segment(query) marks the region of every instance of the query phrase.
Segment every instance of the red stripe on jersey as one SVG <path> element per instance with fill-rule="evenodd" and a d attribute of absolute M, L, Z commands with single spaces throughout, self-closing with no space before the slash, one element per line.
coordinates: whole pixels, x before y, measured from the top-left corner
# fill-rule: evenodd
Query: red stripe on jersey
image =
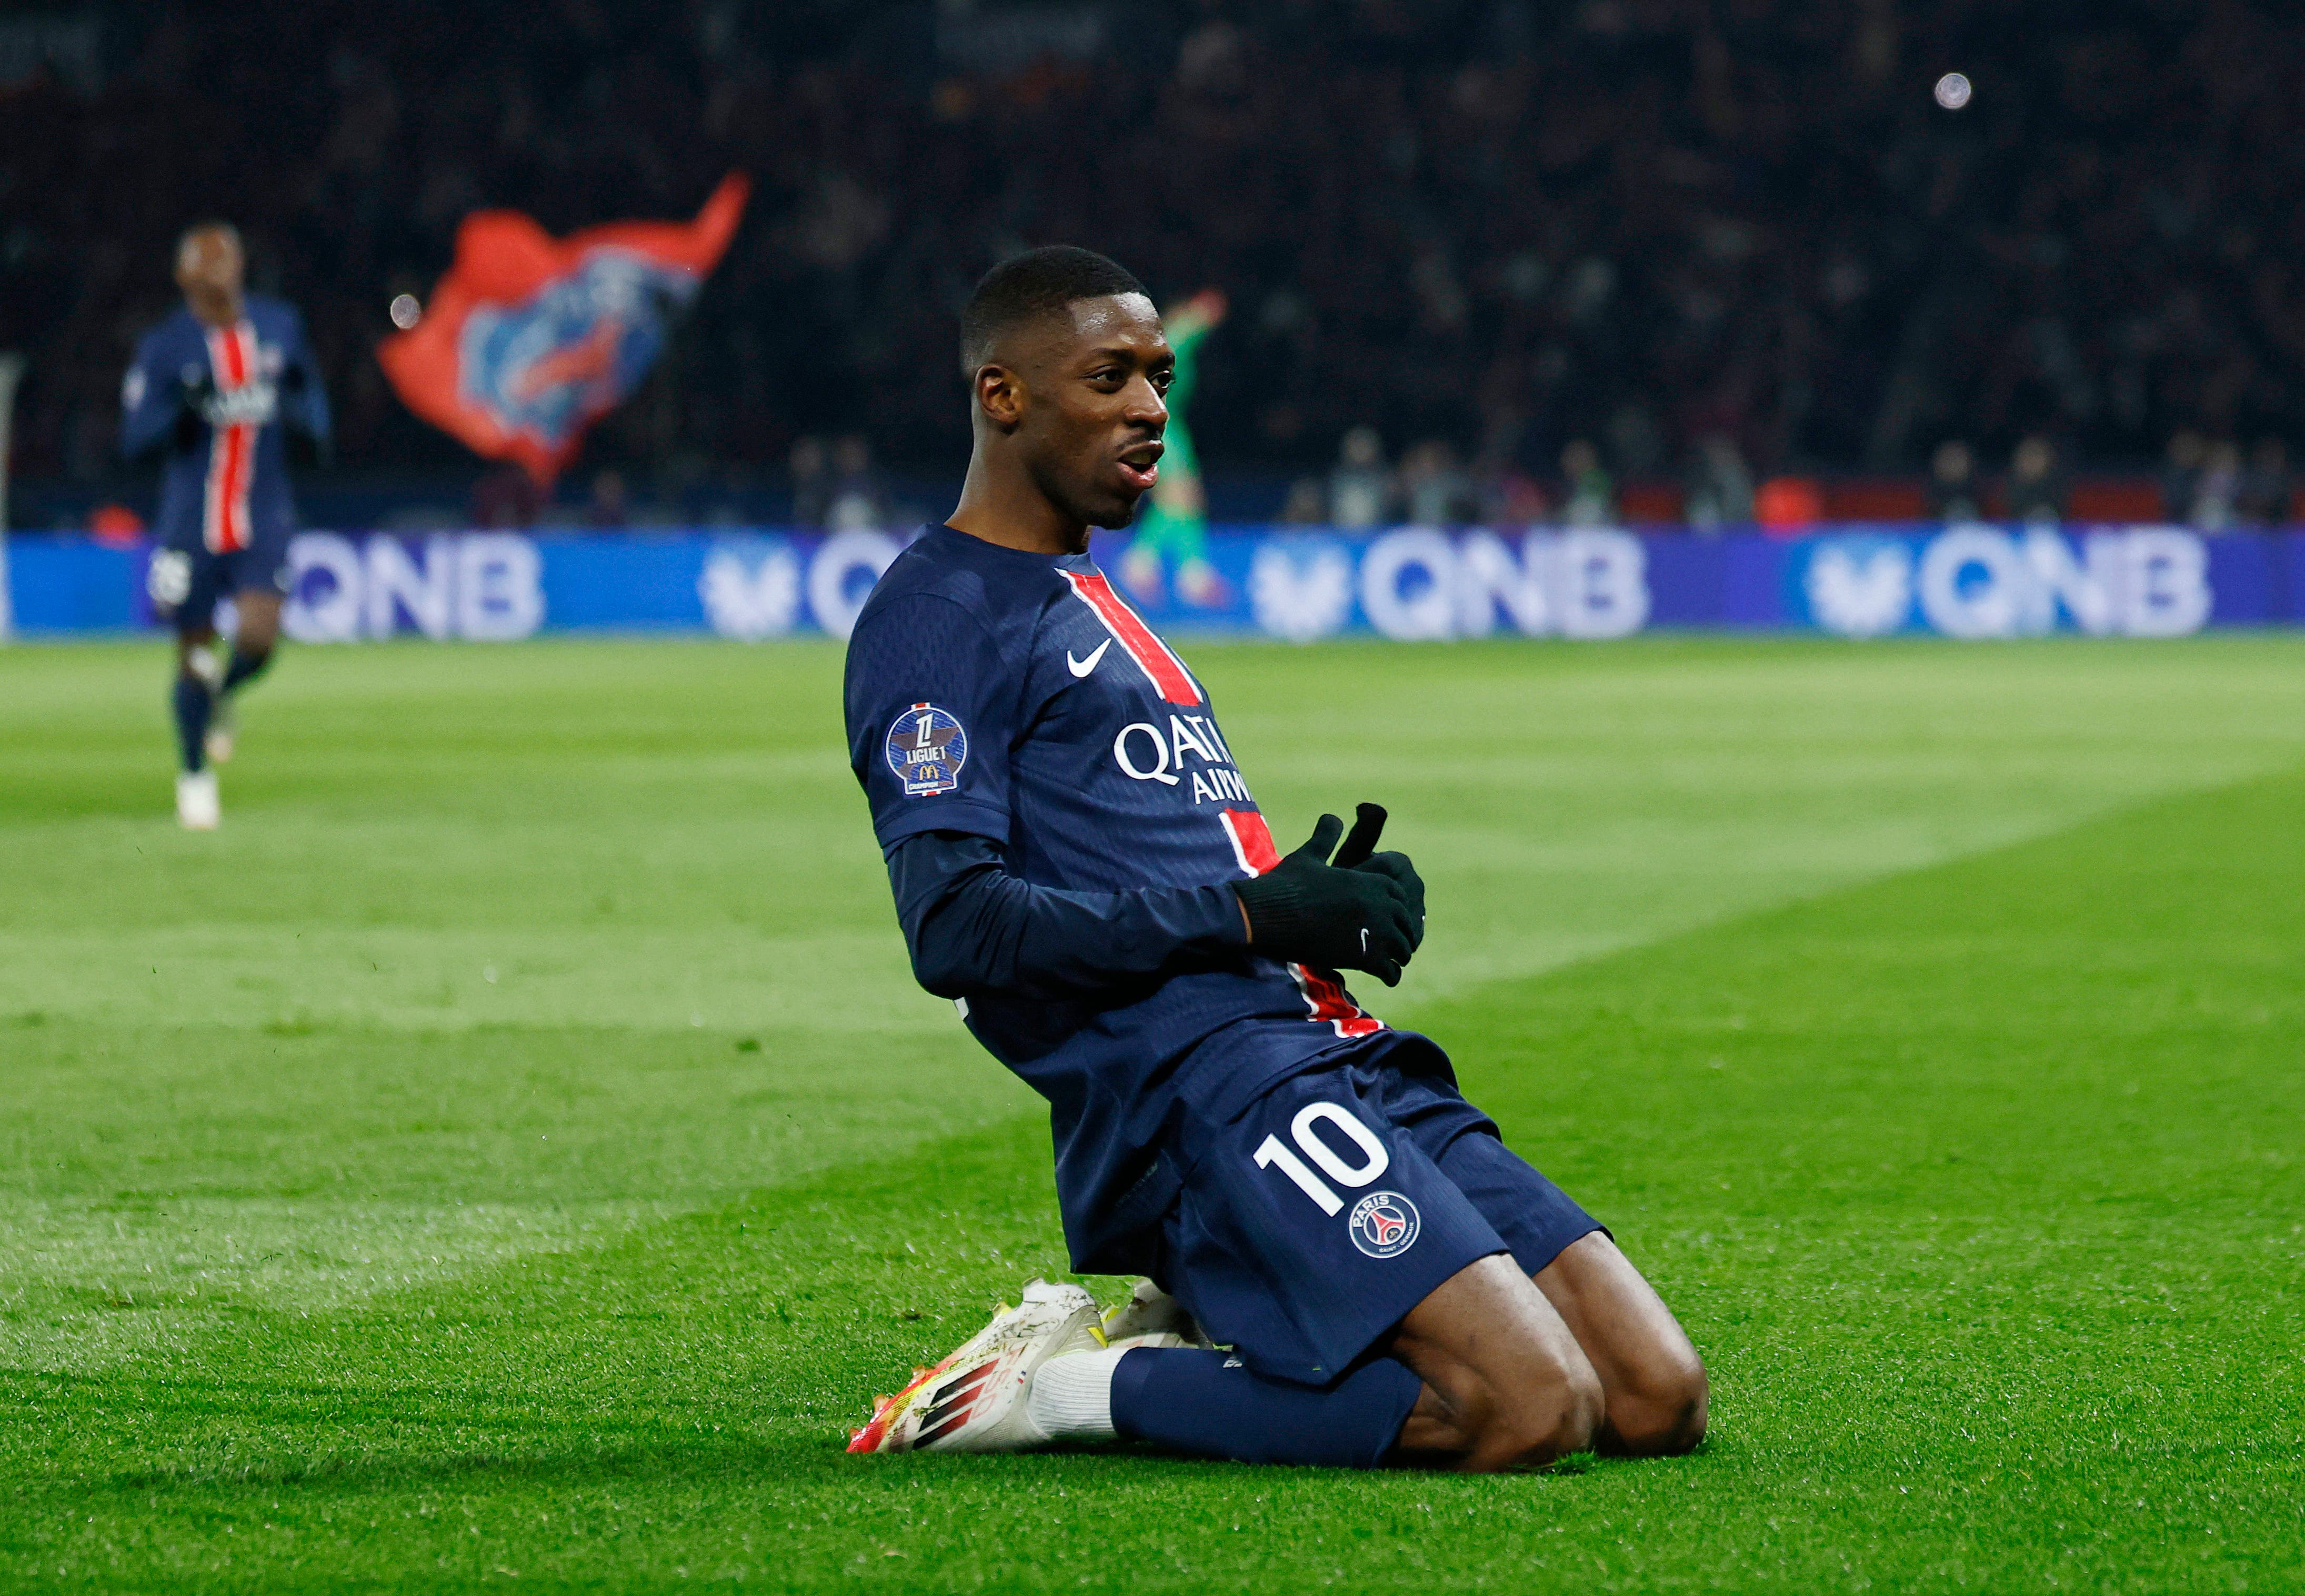
<path fill-rule="evenodd" d="M 212 466 L 217 476 L 217 514 L 214 526 L 213 548 L 219 553 L 235 551 L 248 547 L 247 509 L 250 444 L 252 429 L 236 423 L 223 429 L 219 441 L 222 459 Z"/>
<path fill-rule="evenodd" d="M 242 322 L 229 329 L 217 329 L 214 335 L 220 343 L 223 352 L 223 369 L 219 374 L 222 383 L 235 388 L 247 383 L 251 363 L 244 342 L 248 330 L 247 323 Z"/>
<path fill-rule="evenodd" d="M 1221 810 L 1220 818 L 1242 870 L 1250 877 L 1258 876 L 1276 867 L 1281 860 L 1264 818 L 1256 811 Z"/>
<path fill-rule="evenodd" d="M 1307 1004 L 1311 1021 L 1331 1023 L 1340 1037 L 1351 1039 L 1368 1035 L 1385 1028 L 1384 1023 L 1358 1007 L 1334 973 L 1306 965 L 1292 964 L 1288 966 Z"/>
<path fill-rule="evenodd" d="M 210 463 L 205 488 L 203 541 L 213 553 L 230 553 L 247 548 L 251 540 L 249 504 L 257 429 L 249 423 L 230 423 L 213 429 Z M 219 390 L 231 393 L 248 384 L 252 373 L 252 328 L 243 321 L 230 328 L 210 329 L 207 337 L 213 375 Z"/>
<path fill-rule="evenodd" d="M 1079 573 L 1068 571 L 1060 573 L 1170 703 L 1195 706 L 1203 701 L 1199 690 L 1179 659 L 1112 589 L 1101 573 Z"/>

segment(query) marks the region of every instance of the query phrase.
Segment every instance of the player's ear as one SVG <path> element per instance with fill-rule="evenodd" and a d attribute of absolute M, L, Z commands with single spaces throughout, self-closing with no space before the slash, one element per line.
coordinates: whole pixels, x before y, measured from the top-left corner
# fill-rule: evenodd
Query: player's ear
<path fill-rule="evenodd" d="M 1013 369 L 990 361 L 977 369 L 974 380 L 976 403 L 989 421 L 1005 430 L 1012 429 L 1019 422 L 1025 400 L 1021 378 Z"/>

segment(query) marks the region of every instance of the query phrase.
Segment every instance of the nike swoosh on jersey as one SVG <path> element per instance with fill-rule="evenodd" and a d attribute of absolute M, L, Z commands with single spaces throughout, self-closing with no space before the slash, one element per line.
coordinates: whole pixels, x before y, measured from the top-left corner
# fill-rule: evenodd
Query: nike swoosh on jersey
<path fill-rule="evenodd" d="M 1084 678 L 1093 672 L 1113 641 L 1109 638 L 1101 643 L 1084 660 L 1076 659 L 1068 649 L 1066 657 L 1068 669 L 1076 678 Z"/>

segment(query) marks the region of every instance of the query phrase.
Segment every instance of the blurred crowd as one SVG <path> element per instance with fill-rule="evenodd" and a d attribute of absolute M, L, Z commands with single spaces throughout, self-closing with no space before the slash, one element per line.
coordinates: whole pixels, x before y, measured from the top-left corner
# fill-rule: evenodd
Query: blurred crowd
<path fill-rule="evenodd" d="M 1281 520 L 1356 528 L 1395 524 L 1522 526 L 1672 522 L 1702 535 L 1754 524 L 1790 529 L 1829 519 L 1990 521 L 2052 525 L 2071 519 L 2167 520 L 2213 533 L 2299 522 L 2301 487 L 2278 437 L 2261 438 L 2246 460 L 2235 444 L 2182 429 L 2171 440 L 2164 470 L 2099 480 L 2095 504 L 2076 494 L 2074 475 L 2052 438 L 2036 432 L 2020 438 L 2001 470 L 1988 470 L 1967 440 L 1945 439 L 1932 452 L 1925 480 L 1861 479 L 1854 485 L 1863 507 L 1833 505 L 1836 485 L 1808 476 L 1783 475 L 1758 480 L 1734 439 L 1717 432 L 1698 440 L 1680 479 L 1620 484 L 1591 440 L 1572 437 L 1550 474 L 1531 473 L 1514 462 L 1463 463 L 1445 438 L 1430 438 L 1410 446 L 1391 463 L 1377 429 L 1365 425 L 1348 430 L 1329 471 L 1298 476 L 1290 486 Z"/>
<path fill-rule="evenodd" d="M 1164 295 L 1221 284 L 1237 309 L 1206 346 L 1193 420 L 1213 473 L 1246 468 L 1290 477 L 1297 517 L 1587 521 L 1624 515 L 1627 483 L 1671 484 L 1676 512 L 1698 527 L 1748 520 L 1775 482 L 1835 471 L 1905 472 L 1941 505 L 1987 491 L 2021 515 L 2054 503 L 2077 467 L 2163 470 L 2168 514 L 2209 525 L 2286 514 L 2285 441 L 2305 429 L 2305 13 L 2263 0 L 2027 7 L 2021 27 L 1973 0 L 1575 0 L 964 1 L 753 7 L 726 0 L 421 0 L 400 5 L 160 0 L 43 12 L 39 25 L 0 24 L 0 341 L 29 355 L 16 458 L 25 473 L 89 480 L 112 471 L 117 384 L 135 334 L 169 307 L 168 245 L 185 222 L 220 213 L 250 234 L 259 281 L 302 307 L 328 372 L 346 469 L 426 467 L 460 457 L 394 401 L 370 356 L 393 293 L 427 293 L 468 209 L 515 206 L 557 231 L 627 216 L 686 216 L 732 167 L 759 184 L 744 230 L 647 386 L 600 430 L 586 466 L 655 491 L 715 473 L 778 483 L 829 524 L 870 497 L 868 461 L 940 471 L 966 451 L 953 315 L 977 274 L 1020 245 L 1062 239 L 1109 250 Z M 1956 66 L 1976 85 L 1965 109 L 1943 109 L 1930 86 Z"/>

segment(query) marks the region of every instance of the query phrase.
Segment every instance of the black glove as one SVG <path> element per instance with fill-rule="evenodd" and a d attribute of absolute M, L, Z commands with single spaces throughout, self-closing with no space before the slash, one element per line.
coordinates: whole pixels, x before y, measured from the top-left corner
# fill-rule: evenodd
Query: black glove
<path fill-rule="evenodd" d="M 179 403 L 183 410 L 204 420 L 218 392 L 213 374 L 204 368 L 186 366 L 179 384 Z"/>
<path fill-rule="evenodd" d="M 1363 970 L 1394 986 L 1423 937 L 1425 888 L 1405 854 L 1371 853 L 1387 817 L 1382 806 L 1362 803 L 1351 836 L 1336 850 L 1343 822 L 1335 815 L 1323 815 L 1308 842 L 1261 877 L 1233 884 L 1247 914 L 1253 948 L 1267 956 L 1324 968 Z"/>
<path fill-rule="evenodd" d="M 179 453 L 191 451 L 200 443 L 200 429 L 205 424 L 207 405 L 217 391 L 212 376 L 202 367 L 188 365 L 182 369 L 176 389 L 177 408 L 170 434 L 172 449 Z"/>

